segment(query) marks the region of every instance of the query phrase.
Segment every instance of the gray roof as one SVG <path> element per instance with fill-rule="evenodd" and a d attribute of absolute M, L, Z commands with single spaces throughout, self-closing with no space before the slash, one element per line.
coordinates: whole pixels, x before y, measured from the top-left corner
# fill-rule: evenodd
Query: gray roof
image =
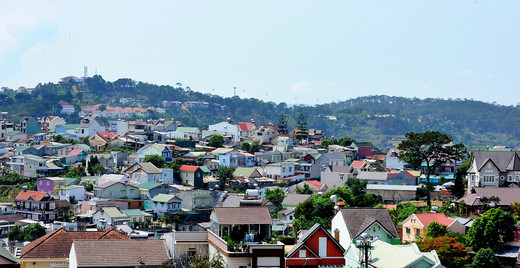
<path fill-rule="evenodd" d="M 357 176 L 357 178 L 361 180 L 378 181 L 386 181 L 388 173 L 384 172 L 374 172 L 364 171 L 360 171 Z"/>
<path fill-rule="evenodd" d="M 478 172 L 490 159 L 494 163 L 501 172 L 506 172 L 510 170 L 520 171 L 520 157 L 519 152 L 511 151 L 475 151 L 473 154 L 473 160 L 476 164 L 477 170 L 473 170 L 473 164 L 469 171 L 470 172 Z"/>
<path fill-rule="evenodd" d="M 282 204 L 287 205 L 297 205 L 302 202 L 307 200 L 313 195 L 307 194 L 287 194 L 282 202 Z"/>
<path fill-rule="evenodd" d="M 362 234 L 363 232 L 375 222 L 377 222 L 391 235 L 395 238 L 398 238 L 399 236 L 390 216 L 386 208 L 345 208 L 347 209 L 342 209 L 337 213 L 341 213 L 350 235 L 350 237 L 355 238 Z"/>
<path fill-rule="evenodd" d="M 472 193 L 465 196 L 461 198 L 456 201 L 458 203 L 464 201 L 466 205 L 471 206 L 481 206 L 480 197 L 487 197 L 496 196 L 500 198 L 498 205 L 504 206 L 508 206 L 516 202 L 520 202 L 520 188 L 516 187 L 497 187 L 499 188 L 491 187 L 477 187 L 472 190 Z"/>
<path fill-rule="evenodd" d="M 230 193 L 226 194 L 219 200 L 215 206 L 216 207 L 240 207 L 240 201 L 244 199 L 245 197 L 244 195 L 232 194 L 233 193 L 229 194 Z"/>
<path fill-rule="evenodd" d="M 138 163 L 138 164 L 145 173 L 152 174 L 160 174 L 163 172 L 153 164 L 150 162 L 141 162 L 143 163 Z"/>

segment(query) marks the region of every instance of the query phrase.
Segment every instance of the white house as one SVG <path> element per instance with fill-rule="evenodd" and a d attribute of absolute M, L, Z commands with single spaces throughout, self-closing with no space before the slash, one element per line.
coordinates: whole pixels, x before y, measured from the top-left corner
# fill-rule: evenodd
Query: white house
<path fill-rule="evenodd" d="M 121 225 L 125 223 L 125 222 L 129 222 L 130 218 L 129 216 L 123 213 L 116 207 L 102 207 L 96 211 L 92 216 L 92 220 L 94 224 L 96 224 L 98 228 L 102 229 L 106 229 L 112 226 Z"/>
<path fill-rule="evenodd" d="M 399 154 L 399 150 L 395 149 L 390 149 L 386 155 L 385 161 L 385 165 L 387 169 L 388 168 L 399 170 L 403 170 L 404 169 L 404 165 L 405 163 L 403 162 L 398 158 Z"/>
<path fill-rule="evenodd" d="M 295 163 L 287 162 L 281 162 L 277 163 L 274 163 L 266 165 L 264 169 L 264 174 L 262 175 L 275 179 L 280 179 L 290 177 L 295 175 Z"/>
<path fill-rule="evenodd" d="M 58 104 L 62 106 L 62 108 L 61 113 L 68 114 L 73 114 L 75 111 L 75 109 L 73 105 L 72 105 L 67 102 L 63 101 L 59 101 Z"/>
<path fill-rule="evenodd" d="M 75 131 L 75 135 L 80 138 L 85 137 L 89 137 L 99 132 L 103 132 L 107 131 L 101 119 L 97 116 L 88 116 L 90 117 L 83 118 L 81 121 L 80 125 Z"/>
<path fill-rule="evenodd" d="M 151 198 L 153 212 L 158 216 L 156 217 L 161 217 L 168 213 L 172 213 L 177 212 L 181 210 L 181 204 L 182 200 L 174 195 L 166 194 L 157 194 L 152 200 Z"/>
<path fill-rule="evenodd" d="M 163 178 L 163 171 L 158 168 L 150 162 L 144 162 L 140 163 L 136 163 L 128 168 L 124 171 L 132 180 L 140 183 L 149 182 L 160 182 Z M 172 172 L 172 179 L 173 177 L 173 170 Z"/>
<path fill-rule="evenodd" d="M 60 199 L 61 200 L 68 200 L 73 196 L 76 200 L 80 201 L 84 201 L 85 199 L 85 191 L 84 186 L 76 185 L 70 185 L 72 186 L 68 186 L 60 188 L 56 193 L 56 197 Z"/>
<path fill-rule="evenodd" d="M 232 136 L 231 140 L 234 142 L 239 142 L 240 140 L 240 128 L 236 125 L 234 125 L 228 122 L 222 122 L 217 124 L 209 125 L 208 127 L 208 131 L 215 131 L 220 133 L 224 136 Z"/>

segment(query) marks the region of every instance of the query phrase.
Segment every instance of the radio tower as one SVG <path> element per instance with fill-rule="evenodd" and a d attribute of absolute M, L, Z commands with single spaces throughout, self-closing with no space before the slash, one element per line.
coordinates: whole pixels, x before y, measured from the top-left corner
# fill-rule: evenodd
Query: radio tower
<path fill-rule="evenodd" d="M 236 87 L 237 89 L 236 85 L 234 88 L 234 92 L 233 97 L 237 96 L 236 95 Z"/>
<path fill-rule="evenodd" d="M 84 78 L 87 78 L 88 76 L 88 71 L 87 66 L 84 66 Z"/>

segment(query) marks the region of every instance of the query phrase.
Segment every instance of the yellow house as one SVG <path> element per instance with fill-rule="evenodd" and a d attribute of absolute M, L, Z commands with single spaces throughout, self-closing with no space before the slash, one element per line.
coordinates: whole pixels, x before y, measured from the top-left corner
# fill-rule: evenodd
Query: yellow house
<path fill-rule="evenodd" d="M 110 229 L 106 231 L 97 231 L 93 232 L 79 231 L 72 232 L 62 228 L 60 228 L 52 232 L 31 242 L 23 247 L 20 258 L 16 259 L 20 262 L 20 267 L 24 268 L 27 267 L 43 267 L 47 268 L 54 267 L 69 267 L 69 256 L 72 244 L 74 240 L 94 240 L 117 239 L 131 239 L 126 235 L 121 233 L 114 229 Z"/>
<path fill-rule="evenodd" d="M 427 227 L 432 221 L 448 226 L 449 231 L 457 232 L 463 234 L 465 233 L 465 227 L 461 223 L 454 219 L 449 218 L 443 213 L 427 213 L 423 214 L 412 214 L 406 219 L 402 222 L 402 242 L 407 243 L 413 242 L 418 240 L 418 238 L 426 236 Z"/>

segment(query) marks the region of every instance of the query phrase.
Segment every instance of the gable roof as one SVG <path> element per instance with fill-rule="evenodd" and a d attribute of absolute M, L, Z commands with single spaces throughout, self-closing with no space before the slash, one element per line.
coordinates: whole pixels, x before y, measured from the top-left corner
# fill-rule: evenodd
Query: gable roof
<path fill-rule="evenodd" d="M 103 210 L 111 219 L 116 220 L 121 220 L 128 219 L 128 216 L 124 214 L 116 207 L 101 207 L 101 208 L 97 210 Z M 97 211 L 95 212 L 97 213 Z"/>
<path fill-rule="evenodd" d="M 454 222 L 457 220 L 447 218 L 445 214 L 443 213 L 425 213 L 423 214 L 414 214 L 415 216 L 420 222 L 424 227 L 428 227 L 431 222 L 434 221 L 441 224 L 448 226 L 449 226 Z"/>
<path fill-rule="evenodd" d="M 322 183 L 316 180 L 307 180 L 309 181 L 305 181 L 305 183 L 319 191 L 323 189 L 324 186 L 325 188 L 325 184 Z"/>
<path fill-rule="evenodd" d="M 151 182 L 146 182 L 142 183 L 135 186 L 140 189 L 144 189 L 149 190 L 157 187 L 162 185 L 161 183 Z"/>
<path fill-rule="evenodd" d="M 180 171 L 183 172 L 195 172 L 199 167 L 200 166 L 187 165 L 183 165 L 180 167 Z"/>
<path fill-rule="evenodd" d="M 78 267 L 137 267 L 141 266 L 137 259 L 141 259 L 144 265 L 157 267 L 170 258 L 169 250 L 166 244 L 165 240 L 106 240 L 102 241 L 94 240 L 79 240 L 74 242 L 75 255 Z"/>
<path fill-rule="evenodd" d="M 267 207 L 217 207 L 213 209 L 213 213 L 215 213 L 218 223 L 227 225 L 233 224 L 234 225 L 257 224 L 272 224 L 272 219 L 270 215 L 269 211 Z"/>
<path fill-rule="evenodd" d="M 329 239 L 333 241 L 340 249 L 344 254 L 345 250 L 340 244 L 339 244 L 337 240 L 332 237 L 331 234 L 318 223 L 315 223 L 305 234 L 298 242 L 287 254 L 287 258 L 289 258 L 296 253 L 304 246 L 305 246 L 306 242 L 309 238 L 313 236 L 314 233 L 321 229 L 322 230 L 326 233 Z M 317 254 L 308 247 L 307 248 L 319 259 L 319 255 Z"/>
<path fill-rule="evenodd" d="M 362 234 L 362 232 L 372 225 L 374 222 L 378 222 L 387 232 L 395 238 L 399 237 L 398 233 L 386 208 L 346 208 L 341 210 L 337 213 L 340 213 L 347 227 L 350 237 L 355 238 Z"/>
<path fill-rule="evenodd" d="M 25 191 L 21 191 L 17 196 L 15 199 L 20 200 L 30 200 L 41 201 L 44 197 L 49 196 L 46 192 L 32 191 L 27 190 Z"/>
<path fill-rule="evenodd" d="M 477 187 L 472 190 L 472 193 L 465 196 L 457 200 L 458 204 L 463 201 L 469 206 L 482 205 L 479 197 L 486 197 L 497 196 L 501 199 L 498 205 L 510 205 L 516 202 L 520 202 L 520 188 L 512 187 L 484 188 L 486 187 Z"/>
<path fill-rule="evenodd" d="M 238 176 L 251 177 L 251 176 L 257 169 L 253 167 L 239 167 L 233 172 L 233 176 L 236 177 Z"/>
<path fill-rule="evenodd" d="M 77 155 L 81 154 L 81 152 L 85 152 L 81 149 L 75 149 L 73 150 L 67 155 L 72 156 L 79 156 Z"/>
<path fill-rule="evenodd" d="M 162 173 L 163 172 L 152 163 L 150 162 L 141 162 L 143 163 L 138 163 L 138 164 L 145 173 L 152 174 Z"/>
<path fill-rule="evenodd" d="M 519 152 L 511 151 L 474 151 L 473 154 L 473 160 L 475 163 L 478 172 L 490 159 L 494 163 L 501 172 L 507 172 L 507 170 L 520 170 L 520 166 L 519 161 L 515 159 L 519 156 Z M 519 168 L 519 169 L 507 169 L 510 168 L 515 168 L 515 167 Z M 471 167 L 470 170 L 473 171 Z"/>
<path fill-rule="evenodd" d="M 242 131 L 250 131 L 255 124 L 252 122 L 241 122 L 237 123 L 237 127 L 238 125 Z"/>
<path fill-rule="evenodd" d="M 168 202 L 172 200 L 177 201 L 177 200 L 181 201 L 182 200 L 174 195 L 166 194 L 158 194 L 152 199 L 150 200 L 153 202 L 160 202 L 164 203 Z"/>
<path fill-rule="evenodd" d="M 295 205 L 295 206 L 309 199 L 313 195 L 307 194 L 290 194 L 290 193 L 286 195 L 282 202 L 283 205 Z"/>
<path fill-rule="evenodd" d="M 78 240 L 93 239 L 97 240 L 116 239 L 130 239 L 128 236 L 117 231 L 113 228 L 103 232 L 97 231 L 93 232 L 81 231 L 72 232 L 62 228 L 56 230 L 43 236 L 33 241 L 22 248 L 21 258 L 68 258 L 69 256 L 71 246 L 74 240 Z"/>
<path fill-rule="evenodd" d="M 352 162 L 350 166 L 354 168 L 362 168 L 365 164 L 366 160 L 356 160 Z"/>

